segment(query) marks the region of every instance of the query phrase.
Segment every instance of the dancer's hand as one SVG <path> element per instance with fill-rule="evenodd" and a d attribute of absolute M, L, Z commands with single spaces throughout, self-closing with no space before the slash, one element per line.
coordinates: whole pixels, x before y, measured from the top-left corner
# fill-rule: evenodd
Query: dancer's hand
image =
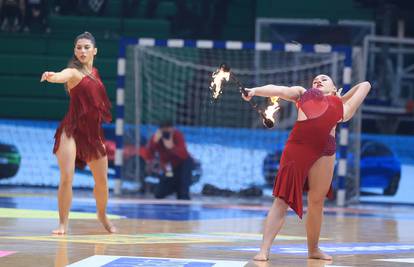
<path fill-rule="evenodd" d="M 247 92 L 248 93 L 246 97 L 243 93 L 241 95 L 244 100 L 246 101 L 250 101 L 255 94 L 255 90 L 253 88 L 249 89 L 250 88 L 245 88 L 245 89 Z"/>
<path fill-rule="evenodd" d="M 341 98 L 342 96 L 342 94 L 343 88 L 341 88 L 336 91 L 336 96 Z"/>
<path fill-rule="evenodd" d="M 55 73 L 56 72 L 49 72 L 47 71 L 43 73 L 41 77 L 40 82 L 47 81 L 48 81 L 48 79 L 52 77 Z"/>

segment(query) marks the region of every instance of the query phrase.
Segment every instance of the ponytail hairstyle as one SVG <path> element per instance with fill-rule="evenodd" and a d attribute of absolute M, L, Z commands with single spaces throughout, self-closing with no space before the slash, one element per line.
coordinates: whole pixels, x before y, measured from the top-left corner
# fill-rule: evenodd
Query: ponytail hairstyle
<path fill-rule="evenodd" d="M 74 53 L 72 57 L 69 61 L 67 65 L 68 68 L 74 68 L 86 76 L 88 76 L 94 80 L 96 81 L 96 79 L 92 74 L 87 72 L 84 66 L 78 59 L 75 55 Z M 96 42 L 95 38 L 91 33 L 86 31 L 86 32 L 83 33 L 77 36 L 74 41 L 74 45 L 76 46 L 77 41 L 81 39 L 85 39 L 90 40 L 94 47 L 95 49 L 96 47 Z M 65 88 L 68 92 L 68 88 L 66 82 L 65 84 Z"/>

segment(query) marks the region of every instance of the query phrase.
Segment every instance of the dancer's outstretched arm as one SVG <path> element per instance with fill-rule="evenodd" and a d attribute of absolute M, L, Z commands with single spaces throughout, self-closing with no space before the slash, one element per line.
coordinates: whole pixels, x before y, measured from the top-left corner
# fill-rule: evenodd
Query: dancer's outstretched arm
<path fill-rule="evenodd" d="M 361 83 L 358 84 L 354 86 L 343 95 L 342 94 L 341 98 L 344 104 L 353 96 L 358 89 Z M 340 90 L 342 90 L 341 88 Z"/>
<path fill-rule="evenodd" d="M 245 89 L 249 92 L 247 96 L 242 95 L 243 98 L 247 101 L 249 101 L 253 96 L 257 96 L 268 97 L 277 96 L 285 100 L 294 102 L 297 101 L 300 96 L 306 91 L 304 87 L 298 86 L 282 86 L 269 84 L 264 86 L 251 88 L 247 88 Z"/>
<path fill-rule="evenodd" d="M 47 81 L 53 83 L 66 83 L 73 79 L 74 78 L 80 75 L 79 71 L 73 68 L 67 68 L 59 72 L 53 72 L 47 71 L 42 74 L 40 82 Z"/>
<path fill-rule="evenodd" d="M 360 83 L 355 86 L 346 94 L 342 97 L 344 108 L 344 113 L 343 120 L 344 122 L 349 120 L 352 118 L 356 111 L 362 103 L 365 98 L 368 94 L 371 88 L 371 84 L 369 82 L 365 81 Z"/>

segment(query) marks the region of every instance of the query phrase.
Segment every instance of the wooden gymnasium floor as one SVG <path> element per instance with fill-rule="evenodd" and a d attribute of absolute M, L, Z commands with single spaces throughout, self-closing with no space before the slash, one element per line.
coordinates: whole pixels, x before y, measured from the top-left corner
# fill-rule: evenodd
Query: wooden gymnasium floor
<path fill-rule="evenodd" d="M 108 210 L 113 216 L 113 221 L 120 230 L 118 234 L 107 234 L 94 218 L 95 204 L 89 193 L 75 193 L 71 216 L 69 234 L 65 236 L 54 236 L 49 233 L 57 224 L 56 201 L 56 190 L 45 192 L 16 192 L 4 188 L 0 192 L 0 266 L 26 267 L 31 266 L 111 267 L 150 266 L 184 266 L 188 267 L 227 266 L 384 266 L 414 266 L 414 206 L 356 206 L 343 209 L 333 208 L 326 209 L 321 246 L 335 257 L 333 262 L 328 262 L 306 259 L 306 253 L 304 224 L 290 211 L 285 226 L 274 244 L 269 262 L 259 263 L 250 261 L 260 244 L 262 223 L 270 202 L 256 204 L 249 200 L 220 199 L 196 200 L 189 202 L 179 202 L 172 199 L 157 201 L 149 199 L 127 199 L 111 198 Z"/>

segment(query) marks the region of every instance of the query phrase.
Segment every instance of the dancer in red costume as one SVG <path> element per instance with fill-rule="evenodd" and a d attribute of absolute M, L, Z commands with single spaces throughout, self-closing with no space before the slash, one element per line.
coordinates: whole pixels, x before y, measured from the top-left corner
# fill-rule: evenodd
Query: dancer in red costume
<path fill-rule="evenodd" d="M 66 234 L 68 224 L 68 217 L 72 199 L 72 183 L 75 167 L 85 168 L 86 164 L 90 167 L 95 181 L 94 194 L 96 201 L 98 218 L 108 232 L 116 232 L 116 228 L 109 221 L 106 214 L 108 195 L 107 175 L 108 167 L 103 131 L 101 127 L 101 122 L 109 122 L 111 118 L 110 110 L 111 106 L 104 87 L 97 70 L 93 65 L 94 58 L 97 53 L 95 38 L 88 31 L 76 37 L 73 57 L 70 61 L 67 68 L 59 72 L 53 72 L 47 71 L 42 74 L 41 82 L 46 81 L 53 83 L 64 83 L 70 97 L 69 110 L 56 131 L 55 136 L 55 143 L 53 151 L 57 157 L 60 170 L 60 181 L 58 193 L 59 217 L 59 227 L 52 232 L 56 234 Z"/>
<path fill-rule="evenodd" d="M 270 85 L 248 89 L 248 96 L 241 96 L 248 102 L 254 95 L 266 97 L 275 96 L 296 103 L 298 110 L 298 118 L 289 136 L 280 161 L 280 165 L 273 191 L 275 198 L 266 219 L 263 232 L 263 241 L 259 252 L 253 259 L 266 262 L 269 258 L 269 251 L 273 241 L 284 223 L 287 208 L 291 207 L 301 219 L 303 214 L 302 199 L 302 191 L 308 191 L 308 207 L 306 225 L 308 249 L 308 257 L 315 259 L 332 260 L 332 257 L 320 250 L 318 245 L 323 214 L 323 205 L 325 196 L 332 197 L 331 181 L 333 176 L 336 146 L 335 139 L 335 129 L 338 122 L 348 121 L 354 114 L 369 92 L 371 87 L 370 82 L 362 82 L 355 86 L 342 97 L 338 96 L 336 88 L 331 78 L 326 75 L 319 75 L 312 81 L 312 88 L 307 90 L 299 86 L 288 87 L 284 86 Z"/>

